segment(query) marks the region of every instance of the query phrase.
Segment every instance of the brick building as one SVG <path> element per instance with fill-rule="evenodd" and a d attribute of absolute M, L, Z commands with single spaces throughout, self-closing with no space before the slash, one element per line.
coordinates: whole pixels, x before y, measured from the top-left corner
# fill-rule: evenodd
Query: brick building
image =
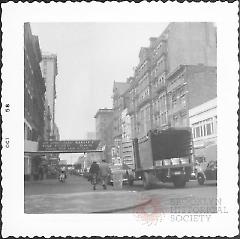
<path fill-rule="evenodd" d="M 167 76 L 166 80 L 167 84 L 167 101 L 168 123 L 169 125 L 174 127 L 183 126 L 189 126 L 189 110 L 194 108 L 217 97 L 217 76 L 216 67 L 205 66 L 200 64 L 201 65 L 180 65 L 177 69 Z"/>
<path fill-rule="evenodd" d="M 199 93 L 195 89 L 202 89 L 205 91 L 206 86 L 204 85 L 199 88 L 199 84 L 203 83 L 204 73 L 206 69 L 201 68 L 199 64 L 216 67 L 216 29 L 212 23 L 199 23 L 201 22 L 187 23 L 170 23 L 159 37 L 151 37 L 149 47 L 141 47 L 139 55 L 139 63 L 134 72 L 134 79 L 132 79 L 128 90 L 130 102 L 128 108 L 128 112 L 131 118 L 132 136 L 140 138 L 145 135 L 149 129 L 156 128 L 162 129 L 173 123 L 174 112 L 175 108 L 171 110 L 170 123 L 168 114 L 168 92 L 166 78 L 169 78 L 169 83 L 172 75 L 180 65 L 196 65 L 195 72 L 199 68 L 200 73 L 193 76 L 200 79 L 198 83 L 195 79 L 188 84 L 191 85 L 192 91 L 189 96 L 194 99 L 188 103 L 190 108 L 203 101 L 199 98 L 206 96 L 209 92 L 207 91 L 198 97 L 192 96 Z M 184 112 L 182 112 L 181 118 L 184 118 Z M 175 86 L 169 86 L 170 89 Z M 210 91 L 215 89 L 209 89 Z M 173 101 L 175 105 L 175 99 Z"/>
<path fill-rule="evenodd" d="M 44 128 L 45 94 L 46 89 L 44 80 L 41 73 L 40 64 L 42 57 L 39 45 L 38 37 L 32 34 L 30 24 L 25 22 L 24 27 L 24 145 L 25 151 L 31 152 L 32 151 L 36 151 L 38 146 L 38 142 L 44 138 Z M 39 167 L 41 162 L 41 158 L 37 156 L 34 157 L 30 154 L 24 154 L 24 175 L 25 181 L 37 177 Z"/>

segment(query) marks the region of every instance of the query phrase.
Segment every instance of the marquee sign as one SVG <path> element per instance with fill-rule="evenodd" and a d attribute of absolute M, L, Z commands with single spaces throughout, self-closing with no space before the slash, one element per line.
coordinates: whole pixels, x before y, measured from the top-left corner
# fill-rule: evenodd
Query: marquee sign
<path fill-rule="evenodd" d="M 43 141 L 39 143 L 39 151 L 50 152 L 66 152 L 70 153 L 73 152 L 77 152 L 81 153 L 82 152 L 97 151 L 98 146 L 100 142 L 100 140 L 70 140 L 68 141 Z"/>

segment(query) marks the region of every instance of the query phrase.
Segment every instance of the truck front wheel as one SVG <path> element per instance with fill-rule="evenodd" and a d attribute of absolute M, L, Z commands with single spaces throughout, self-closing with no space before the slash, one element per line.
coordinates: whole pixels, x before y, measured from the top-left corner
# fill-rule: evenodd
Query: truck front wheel
<path fill-rule="evenodd" d="M 180 175 L 178 176 L 174 176 L 173 181 L 174 186 L 178 188 L 185 187 L 186 183 L 186 180 L 184 175 Z"/>

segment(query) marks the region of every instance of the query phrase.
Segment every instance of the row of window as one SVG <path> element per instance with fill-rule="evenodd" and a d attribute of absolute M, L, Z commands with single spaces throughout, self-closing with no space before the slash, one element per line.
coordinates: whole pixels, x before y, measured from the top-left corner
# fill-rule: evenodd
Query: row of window
<path fill-rule="evenodd" d="M 184 81 L 183 76 L 184 78 L 184 73 L 180 74 L 180 75 L 169 82 L 169 86 L 177 82 L 178 80 L 179 82 L 181 78 L 182 81 Z"/>
<path fill-rule="evenodd" d="M 159 86 L 160 85 L 166 84 L 165 83 L 165 71 L 164 73 L 160 75 L 154 85 L 155 87 L 155 88 Z"/>
<path fill-rule="evenodd" d="M 148 86 L 146 89 L 139 94 L 139 98 L 138 99 L 140 103 L 142 100 L 150 95 L 150 90 Z"/>
<path fill-rule="evenodd" d="M 152 72 L 152 76 L 155 77 L 157 77 L 159 73 L 165 70 L 165 59 L 163 58 L 161 58 L 158 62 L 156 66 Z"/>
<path fill-rule="evenodd" d="M 148 81 L 149 79 L 148 74 L 145 74 L 143 78 L 139 81 L 137 88 L 137 91 L 135 92 L 140 92 L 145 88 L 148 86 L 149 82 Z"/>
<path fill-rule="evenodd" d="M 137 120 L 138 124 L 137 125 L 137 133 L 140 133 L 141 132 L 144 136 L 150 128 L 150 107 L 149 105 L 141 109 L 139 113 L 138 112 Z"/>
<path fill-rule="evenodd" d="M 148 73 L 147 73 L 141 78 L 143 79 L 139 80 L 138 85 L 140 85 L 146 82 L 148 82 L 149 78 Z"/>
<path fill-rule="evenodd" d="M 153 108 L 154 112 L 158 111 L 162 112 L 160 111 L 165 111 L 167 102 L 166 101 L 166 94 L 163 94 L 159 96 L 157 100 L 153 102 Z"/>
<path fill-rule="evenodd" d="M 185 106 L 186 104 L 186 87 L 184 86 L 182 87 L 178 90 L 172 94 L 171 98 L 171 102 L 172 104 L 171 103 L 172 108 L 174 108 L 178 105 L 180 105 Z"/>
<path fill-rule="evenodd" d="M 146 62 L 145 60 L 138 70 L 138 73 L 141 73 L 139 72 L 143 71 L 147 64 L 147 60 Z"/>
<path fill-rule="evenodd" d="M 153 119 L 153 124 L 157 127 L 164 125 L 167 123 L 167 112 L 160 112 L 162 113 L 155 114 L 154 118 Z"/>
<path fill-rule="evenodd" d="M 161 41 L 153 51 L 153 55 L 155 56 L 158 55 L 160 49 L 162 48 L 163 44 Z"/>
<path fill-rule="evenodd" d="M 201 121 L 198 122 L 193 124 L 192 127 L 193 138 L 196 138 L 208 136 L 217 133 L 217 116 L 214 117 L 212 117 L 205 120 Z"/>

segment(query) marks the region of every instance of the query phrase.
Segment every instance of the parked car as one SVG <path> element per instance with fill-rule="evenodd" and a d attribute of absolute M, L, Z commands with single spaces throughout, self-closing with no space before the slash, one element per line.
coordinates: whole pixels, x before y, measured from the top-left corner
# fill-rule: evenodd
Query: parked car
<path fill-rule="evenodd" d="M 197 179 L 199 184 L 202 185 L 203 185 L 206 180 L 217 180 L 217 161 L 215 160 L 211 160 L 211 162 L 210 160 L 205 168 L 202 168 L 204 167 L 199 168 L 197 175 Z"/>

